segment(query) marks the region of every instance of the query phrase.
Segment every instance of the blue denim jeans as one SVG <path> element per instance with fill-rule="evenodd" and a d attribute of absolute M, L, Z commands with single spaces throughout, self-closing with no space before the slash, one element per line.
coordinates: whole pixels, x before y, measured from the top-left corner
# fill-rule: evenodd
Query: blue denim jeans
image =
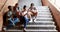
<path fill-rule="evenodd" d="M 9 23 L 7 27 L 6 28 L 8 29 L 14 26 L 18 21 L 19 23 L 19 19 L 17 18 L 13 18 L 15 20 L 11 20 L 13 19 L 11 18 L 7 19 L 9 20 Z M 14 22 L 14 25 L 13 24 Z"/>
<path fill-rule="evenodd" d="M 26 26 L 30 20 L 31 19 L 29 19 L 25 17 L 25 19 L 24 28 L 26 28 Z"/>

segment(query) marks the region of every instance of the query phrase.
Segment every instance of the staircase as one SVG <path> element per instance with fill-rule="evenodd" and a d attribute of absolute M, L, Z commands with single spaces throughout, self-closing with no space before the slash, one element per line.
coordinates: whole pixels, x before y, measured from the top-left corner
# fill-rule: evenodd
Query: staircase
<path fill-rule="evenodd" d="M 49 6 L 39 6 L 37 7 L 36 7 L 38 11 L 38 15 L 36 19 L 34 21 L 36 22 L 32 23 L 34 22 L 29 22 L 26 29 L 26 32 L 57 32 L 56 27 L 54 24 L 56 23 L 54 22 L 50 11 L 48 7 Z M 7 30 L 5 31 L 7 32 L 23 32 L 23 30 L 11 29 Z"/>

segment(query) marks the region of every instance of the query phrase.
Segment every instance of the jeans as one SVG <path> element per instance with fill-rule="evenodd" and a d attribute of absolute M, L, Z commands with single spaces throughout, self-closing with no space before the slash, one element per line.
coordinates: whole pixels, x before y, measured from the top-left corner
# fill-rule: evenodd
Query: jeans
<path fill-rule="evenodd" d="M 8 29 L 12 27 L 18 22 L 19 22 L 19 19 L 17 18 L 12 18 L 15 20 L 11 20 L 13 19 L 11 18 L 8 19 L 9 22 L 8 26 L 6 28 Z M 13 25 L 13 23 L 14 23 L 14 24 Z"/>
<path fill-rule="evenodd" d="M 26 28 L 26 26 L 30 20 L 31 19 L 29 19 L 25 17 L 25 19 L 24 28 Z"/>

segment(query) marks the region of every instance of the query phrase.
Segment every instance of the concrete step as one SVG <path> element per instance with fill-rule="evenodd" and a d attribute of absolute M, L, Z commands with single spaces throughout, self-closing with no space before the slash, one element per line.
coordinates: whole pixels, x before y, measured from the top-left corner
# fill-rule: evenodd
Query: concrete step
<path fill-rule="evenodd" d="M 51 27 L 56 28 L 56 26 L 54 25 L 27 25 L 27 27 Z M 22 24 L 22 26 L 23 26 L 23 25 Z"/>
<path fill-rule="evenodd" d="M 38 9 L 36 10 L 42 12 L 40 11 L 49 12 L 51 11 L 48 9 Z"/>
<path fill-rule="evenodd" d="M 27 25 L 27 29 L 44 29 L 42 30 L 47 29 L 53 30 L 56 29 L 56 26 L 52 25 Z"/>
<path fill-rule="evenodd" d="M 55 22 L 53 21 L 42 21 L 36 20 L 38 21 L 33 20 L 37 23 L 44 22 Z"/>
<path fill-rule="evenodd" d="M 52 17 L 40 16 L 35 17 L 38 18 L 52 18 Z"/>
<path fill-rule="evenodd" d="M 38 8 L 40 9 L 36 9 L 39 10 L 49 10 L 49 8 Z"/>
<path fill-rule="evenodd" d="M 53 17 L 51 16 L 42 16 L 38 15 L 37 17 Z"/>
<path fill-rule="evenodd" d="M 37 12 L 40 13 L 52 13 L 50 12 Z"/>
<path fill-rule="evenodd" d="M 48 7 L 46 6 L 41 7 L 43 6 L 41 6 L 35 7 L 38 9 L 48 9 Z"/>
<path fill-rule="evenodd" d="M 28 23 L 28 25 L 54 25 L 55 23 L 54 22 L 42 21 L 38 21 L 40 22 L 36 21 L 34 22 Z"/>
<path fill-rule="evenodd" d="M 51 13 L 39 13 L 36 15 L 51 15 Z"/>
<path fill-rule="evenodd" d="M 52 15 L 37 15 L 38 18 L 39 16 L 42 17 L 52 17 Z"/>
<path fill-rule="evenodd" d="M 45 19 L 50 20 L 48 19 L 53 20 L 53 18 L 46 18 L 40 17 L 42 18 L 35 18 L 38 19 Z"/>
<path fill-rule="evenodd" d="M 52 14 L 50 13 L 37 13 L 40 14 Z"/>
<path fill-rule="evenodd" d="M 33 29 L 35 30 L 31 29 L 27 29 L 26 32 L 57 32 L 57 30 L 37 30 Z M 5 32 L 23 32 L 23 30 L 8 30 Z"/>
<path fill-rule="evenodd" d="M 48 17 L 39 16 L 37 17 L 35 18 L 51 18 L 53 17 Z"/>
<path fill-rule="evenodd" d="M 48 6 L 34 6 L 37 8 L 41 8 L 39 7 L 44 8 L 48 8 Z"/>
<path fill-rule="evenodd" d="M 51 11 L 48 9 L 37 9 L 37 11 Z"/>
<path fill-rule="evenodd" d="M 41 11 L 46 12 L 50 12 L 50 10 L 45 10 L 47 9 L 43 10 L 45 9 L 40 9 L 36 11 L 39 12 L 43 12 Z"/>
<path fill-rule="evenodd" d="M 37 19 L 34 21 L 53 21 L 53 19 Z"/>
<path fill-rule="evenodd" d="M 50 12 L 37 12 L 40 13 L 52 13 Z"/>
<path fill-rule="evenodd" d="M 50 12 L 50 10 L 36 10 L 39 12 Z"/>
<path fill-rule="evenodd" d="M 47 14 L 37 14 L 37 16 L 51 16 L 53 15 Z"/>
<path fill-rule="evenodd" d="M 47 15 L 45 14 L 51 15 L 51 13 L 49 12 L 38 12 L 38 15 L 42 15 L 44 14 Z"/>
<path fill-rule="evenodd" d="M 29 29 L 25 31 L 30 32 L 57 32 L 57 30 L 37 30 L 33 29 L 35 30 Z"/>

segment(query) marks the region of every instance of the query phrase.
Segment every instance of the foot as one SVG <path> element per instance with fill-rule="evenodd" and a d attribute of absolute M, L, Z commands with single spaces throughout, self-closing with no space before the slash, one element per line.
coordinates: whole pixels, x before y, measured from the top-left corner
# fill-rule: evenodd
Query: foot
<path fill-rule="evenodd" d="M 26 30 L 26 28 L 23 29 Z"/>
<path fill-rule="evenodd" d="M 4 28 L 2 29 L 5 31 L 8 29 Z"/>
<path fill-rule="evenodd" d="M 23 32 L 26 32 L 26 28 L 25 29 L 24 27 Z"/>

